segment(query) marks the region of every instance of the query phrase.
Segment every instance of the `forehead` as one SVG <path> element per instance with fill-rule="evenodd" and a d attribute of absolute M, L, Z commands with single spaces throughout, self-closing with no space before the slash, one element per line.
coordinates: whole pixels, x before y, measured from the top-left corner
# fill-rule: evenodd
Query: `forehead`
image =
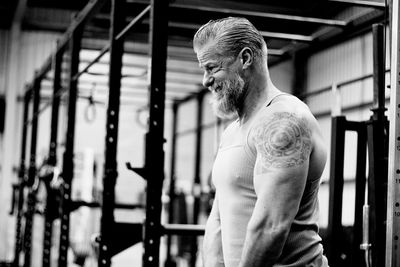
<path fill-rule="evenodd" d="M 199 48 L 197 51 L 197 58 L 200 66 L 202 66 L 206 64 L 207 62 L 212 61 L 219 61 L 221 57 L 221 55 L 217 53 L 215 42 L 211 41 L 200 47 Z"/>

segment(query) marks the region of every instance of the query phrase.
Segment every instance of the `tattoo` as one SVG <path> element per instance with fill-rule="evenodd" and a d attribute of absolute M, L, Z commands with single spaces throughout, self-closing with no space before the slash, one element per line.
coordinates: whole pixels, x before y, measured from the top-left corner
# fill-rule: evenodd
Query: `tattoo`
<path fill-rule="evenodd" d="M 278 112 L 280 113 L 275 113 L 264 122 L 255 127 L 255 131 L 253 136 L 257 151 L 260 153 L 261 161 L 256 171 L 258 174 L 263 173 L 270 168 L 287 168 L 302 165 L 308 158 L 311 151 L 311 132 L 306 121 L 297 117 L 294 113 L 284 112 Z"/>

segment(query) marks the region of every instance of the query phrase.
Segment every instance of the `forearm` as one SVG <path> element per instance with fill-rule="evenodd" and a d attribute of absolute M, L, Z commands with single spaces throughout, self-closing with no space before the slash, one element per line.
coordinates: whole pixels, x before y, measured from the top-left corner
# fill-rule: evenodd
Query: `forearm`
<path fill-rule="evenodd" d="M 260 228 L 258 229 L 249 229 L 247 232 L 243 250 L 241 259 L 239 267 L 260 267 L 258 266 L 266 267 L 273 266 L 278 259 L 281 253 L 286 239 L 288 234 L 288 230 L 283 228 L 275 229 L 271 229 L 265 230 Z"/>
<path fill-rule="evenodd" d="M 222 245 L 220 239 L 216 239 L 210 236 L 205 236 L 203 243 L 203 266 L 206 267 L 224 267 L 223 254 L 222 249 Z"/>

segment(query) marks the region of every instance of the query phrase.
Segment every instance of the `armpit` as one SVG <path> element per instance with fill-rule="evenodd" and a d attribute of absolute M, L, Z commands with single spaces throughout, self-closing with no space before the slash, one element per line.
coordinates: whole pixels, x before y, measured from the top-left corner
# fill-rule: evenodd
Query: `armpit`
<path fill-rule="evenodd" d="M 269 116 L 262 119 L 264 122 L 257 125 L 254 129 L 253 139 L 257 152 L 257 158 L 256 174 L 264 173 L 267 170 L 271 168 L 287 168 L 301 165 L 308 159 L 311 151 L 311 132 L 307 122 L 305 119 L 300 118 L 293 113 L 285 112 L 276 112 Z"/>

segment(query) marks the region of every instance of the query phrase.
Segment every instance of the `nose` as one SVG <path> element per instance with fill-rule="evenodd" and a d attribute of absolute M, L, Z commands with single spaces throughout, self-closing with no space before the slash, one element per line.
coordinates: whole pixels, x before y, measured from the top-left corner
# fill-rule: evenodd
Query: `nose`
<path fill-rule="evenodd" d="M 203 82 L 202 82 L 204 87 L 210 87 L 214 82 L 214 78 L 211 74 L 210 76 L 207 72 L 205 72 L 203 78 Z"/>

